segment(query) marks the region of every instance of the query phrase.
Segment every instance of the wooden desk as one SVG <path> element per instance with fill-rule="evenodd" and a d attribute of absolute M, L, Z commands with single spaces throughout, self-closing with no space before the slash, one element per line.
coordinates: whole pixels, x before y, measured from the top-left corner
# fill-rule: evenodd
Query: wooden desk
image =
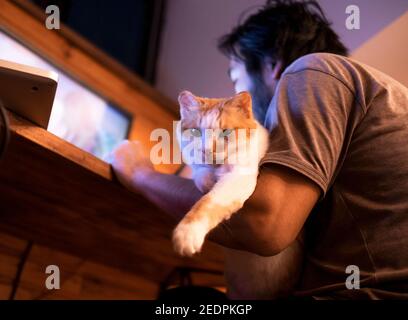
<path fill-rule="evenodd" d="M 11 125 L 11 138 L 5 158 L 0 163 L 0 231 L 24 239 L 31 240 L 38 244 L 130 272 L 157 283 L 163 280 L 175 266 L 191 266 L 222 271 L 222 255 L 219 247 L 213 244 L 206 244 L 203 254 L 193 259 L 183 259 L 173 253 L 170 237 L 175 222 L 143 198 L 128 191 L 113 179 L 112 173 L 109 165 L 90 154 L 79 149 L 67 142 L 17 116 L 9 113 Z"/>

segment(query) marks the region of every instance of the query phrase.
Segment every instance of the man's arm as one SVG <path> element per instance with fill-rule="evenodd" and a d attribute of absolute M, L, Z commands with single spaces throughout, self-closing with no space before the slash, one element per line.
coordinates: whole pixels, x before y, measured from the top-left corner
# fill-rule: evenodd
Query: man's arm
<path fill-rule="evenodd" d="M 116 176 L 121 183 L 130 190 L 136 193 L 141 194 L 162 210 L 171 215 L 179 222 L 194 204 L 201 198 L 202 194 L 196 187 L 193 180 L 188 179 L 174 175 L 166 174 L 155 171 L 150 160 L 145 154 L 139 142 L 124 140 L 105 160 L 111 164 Z"/>
<path fill-rule="evenodd" d="M 314 182 L 290 169 L 277 165 L 271 165 L 261 169 L 256 188 L 253 194 L 245 203 L 243 208 L 226 221 L 214 229 L 209 235 L 208 239 L 224 246 L 235 249 L 249 251 L 260 255 L 269 256 L 279 253 L 294 241 L 302 228 L 305 221 L 320 195 L 320 189 Z M 172 175 L 164 174 L 154 171 L 148 159 L 143 157 L 139 146 L 133 142 L 126 142 L 115 150 L 113 154 L 112 165 L 120 181 L 131 190 L 142 194 L 156 205 L 179 220 L 185 215 L 192 206 L 202 195 L 191 180 Z"/>
<path fill-rule="evenodd" d="M 316 184 L 296 171 L 280 165 L 271 164 L 261 168 L 256 187 L 254 192 L 246 202 L 241 210 L 231 216 L 229 220 L 222 223 L 209 234 L 208 239 L 226 247 L 252 252 L 262 256 L 271 256 L 279 253 L 291 244 L 297 237 L 310 213 L 320 196 L 321 190 Z"/>
<path fill-rule="evenodd" d="M 153 170 L 148 170 L 148 171 L 135 177 L 134 178 L 132 183 L 134 188 L 158 207 L 167 213 L 173 216 L 177 221 L 181 220 L 190 209 L 202 196 L 202 194 L 196 187 L 193 180 L 173 175 L 160 173 Z"/>

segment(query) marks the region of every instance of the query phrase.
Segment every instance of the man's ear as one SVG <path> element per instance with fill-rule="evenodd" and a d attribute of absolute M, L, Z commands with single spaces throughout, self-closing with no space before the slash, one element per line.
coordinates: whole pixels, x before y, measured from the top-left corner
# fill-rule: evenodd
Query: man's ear
<path fill-rule="evenodd" d="M 283 62 L 280 60 L 274 63 L 273 62 L 270 58 L 266 58 L 264 62 L 263 74 L 264 80 L 267 85 L 271 83 L 273 83 L 280 79 L 280 77 L 284 70 L 283 69 Z"/>
<path fill-rule="evenodd" d="M 272 72 L 272 76 L 277 80 L 279 80 L 284 70 L 283 66 L 283 62 L 280 60 L 278 60 L 276 64 L 273 67 Z"/>
<path fill-rule="evenodd" d="M 225 102 L 224 106 L 230 108 L 235 108 L 241 112 L 243 112 L 246 117 L 248 118 L 252 118 L 252 99 L 250 93 L 246 91 L 242 91 L 231 98 Z"/>
<path fill-rule="evenodd" d="M 178 100 L 180 107 L 180 113 L 182 117 L 186 116 L 188 112 L 190 112 L 200 106 L 200 103 L 197 97 L 189 91 L 183 91 L 179 94 L 178 99 Z"/>

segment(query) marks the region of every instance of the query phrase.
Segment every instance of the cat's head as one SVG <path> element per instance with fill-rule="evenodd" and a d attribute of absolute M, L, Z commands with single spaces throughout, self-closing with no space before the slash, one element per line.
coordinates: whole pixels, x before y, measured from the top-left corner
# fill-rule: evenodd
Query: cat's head
<path fill-rule="evenodd" d="M 241 92 L 230 98 L 222 98 L 218 99 L 198 97 L 188 91 L 184 91 L 179 94 L 178 100 L 180 105 L 181 125 L 181 132 L 189 131 L 190 134 L 201 139 L 201 147 L 198 147 L 203 159 L 210 157 L 215 161 L 215 154 L 226 160 L 229 153 L 237 147 L 237 142 L 242 141 L 242 132 L 248 138 L 251 129 L 255 129 L 257 125 L 252 112 L 252 102 L 250 94 L 247 91 Z M 233 147 L 232 142 L 235 144 Z"/>

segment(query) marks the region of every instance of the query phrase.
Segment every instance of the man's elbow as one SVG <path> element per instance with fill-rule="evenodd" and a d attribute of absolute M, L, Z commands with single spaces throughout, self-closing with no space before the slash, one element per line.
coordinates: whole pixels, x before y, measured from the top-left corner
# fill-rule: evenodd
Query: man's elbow
<path fill-rule="evenodd" d="M 265 222 L 257 226 L 258 227 L 254 231 L 257 236 L 251 249 L 252 252 L 256 254 L 264 257 L 268 257 L 276 255 L 280 253 L 290 246 L 296 239 L 297 235 L 290 232 L 286 226 L 279 224 L 273 224 Z"/>
<path fill-rule="evenodd" d="M 278 254 L 285 250 L 291 243 L 288 242 L 272 241 L 269 239 L 261 239 L 260 241 L 261 243 L 252 249 L 253 253 L 254 253 L 260 256 L 267 257 L 273 256 Z"/>

